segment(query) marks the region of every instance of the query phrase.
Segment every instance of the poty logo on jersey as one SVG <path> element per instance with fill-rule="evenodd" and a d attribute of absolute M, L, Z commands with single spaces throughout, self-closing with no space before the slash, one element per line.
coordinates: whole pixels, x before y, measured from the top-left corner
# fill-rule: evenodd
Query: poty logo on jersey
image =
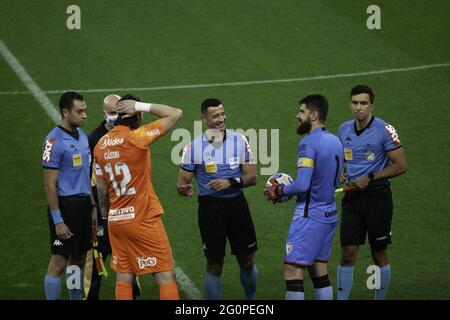
<path fill-rule="evenodd" d="M 146 258 L 142 257 L 138 257 L 137 260 L 138 260 L 138 264 L 140 269 L 144 269 L 146 267 L 152 267 L 156 266 L 157 262 L 157 261 L 156 257 L 150 257 Z"/>
<path fill-rule="evenodd" d="M 397 134 L 395 129 L 392 125 L 386 124 L 385 127 L 386 129 L 389 133 L 393 142 L 396 144 L 400 144 L 400 142 L 398 134 Z"/>
<path fill-rule="evenodd" d="M 160 130 L 158 129 L 154 129 L 150 131 L 147 131 L 147 135 L 150 136 L 156 136 L 160 135 Z"/>
<path fill-rule="evenodd" d="M 108 146 L 113 146 L 118 145 L 123 143 L 124 139 L 122 138 L 117 138 L 111 139 L 106 135 L 100 147 L 100 149 L 103 149 Z"/>
<path fill-rule="evenodd" d="M 53 138 L 51 138 L 47 140 L 45 146 L 44 145 L 44 150 L 42 160 L 48 162 L 50 162 L 51 156 L 51 152 L 53 145 L 55 141 L 55 139 Z"/>

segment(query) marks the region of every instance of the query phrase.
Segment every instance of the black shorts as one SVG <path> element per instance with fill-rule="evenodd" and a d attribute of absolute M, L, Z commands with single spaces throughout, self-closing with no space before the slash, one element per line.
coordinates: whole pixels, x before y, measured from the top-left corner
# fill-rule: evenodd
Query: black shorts
<path fill-rule="evenodd" d="M 98 251 L 102 253 L 104 260 L 109 255 L 110 255 L 112 251 L 109 239 L 107 220 L 103 220 L 100 214 L 99 214 L 97 219 L 98 219 L 97 235 L 98 245 Z M 97 211 L 100 212 L 98 208 L 97 207 Z"/>
<path fill-rule="evenodd" d="M 92 219 L 91 214 L 92 210 L 90 198 L 89 196 L 69 196 L 67 197 L 59 197 L 59 206 L 63 220 L 70 230 L 74 235 L 69 240 L 61 240 L 57 238 L 55 226 L 49 208 L 48 211 L 48 222 L 50 229 L 50 239 L 51 253 L 55 255 L 60 255 L 68 258 L 69 256 L 76 257 L 81 257 L 91 248 L 92 238 Z"/>
<path fill-rule="evenodd" d="M 251 216 L 247 202 L 243 194 L 236 197 L 228 198 L 199 197 L 198 220 L 203 246 L 204 253 L 207 258 L 214 260 L 221 260 L 225 255 L 226 239 L 228 238 L 231 248 L 232 255 L 242 255 L 249 254 L 257 250 L 257 243 L 254 225 Z"/>
<path fill-rule="evenodd" d="M 385 249 L 391 242 L 391 224 L 393 212 L 393 205 L 391 189 L 388 187 L 377 190 L 363 191 L 353 191 L 346 193 L 342 200 L 342 213 L 340 229 L 340 238 L 341 246 L 358 246 L 365 243 L 366 233 L 368 233 L 369 243 L 372 248 L 377 249 Z"/>
<path fill-rule="evenodd" d="M 97 206 L 97 211 L 98 215 L 97 216 L 98 223 L 97 233 L 98 247 L 98 251 L 102 253 L 104 260 L 109 255 L 110 255 L 112 251 L 111 246 L 109 240 L 108 230 L 107 219 L 103 219 L 100 213 L 100 209 L 98 205 Z M 92 186 L 92 192 L 94 199 L 97 204 L 99 203 L 98 199 L 98 195 L 96 186 Z"/>

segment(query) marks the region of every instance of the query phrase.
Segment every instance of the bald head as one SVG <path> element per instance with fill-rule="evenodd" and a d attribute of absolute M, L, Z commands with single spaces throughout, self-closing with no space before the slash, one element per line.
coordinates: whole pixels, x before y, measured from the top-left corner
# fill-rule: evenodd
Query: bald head
<path fill-rule="evenodd" d="M 103 109 L 106 114 L 115 114 L 116 105 L 118 101 L 121 97 L 119 95 L 115 94 L 110 94 L 104 98 L 103 105 Z"/>

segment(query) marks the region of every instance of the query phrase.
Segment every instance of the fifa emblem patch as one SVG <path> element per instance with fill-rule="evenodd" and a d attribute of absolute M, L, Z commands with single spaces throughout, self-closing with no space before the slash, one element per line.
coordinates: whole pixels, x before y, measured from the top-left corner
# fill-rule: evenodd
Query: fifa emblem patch
<path fill-rule="evenodd" d="M 375 159 L 375 153 L 371 151 L 367 151 L 369 152 L 366 152 L 365 157 L 366 155 L 366 160 L 370 161 L 374 161 Z"/>
<path fill-rule="evenodd" d="M 344 148 L 344 156 L 346 161 L 350 161 L 354 159 L 353 158 L 352 149 Z"/>
<path fill-rule="evenodd" d="M 229 161 L 230 169 L 235 169 L 239 167 L 239 157 L 231 157 L 233 158 L 229 158 Z"/>
<path fill-rule="evenodd" d="M 82 165 L 82 159 L 81 154 L 77 153 L 79 154 L 73 154 L 73 167 L 78 167 Z"/>

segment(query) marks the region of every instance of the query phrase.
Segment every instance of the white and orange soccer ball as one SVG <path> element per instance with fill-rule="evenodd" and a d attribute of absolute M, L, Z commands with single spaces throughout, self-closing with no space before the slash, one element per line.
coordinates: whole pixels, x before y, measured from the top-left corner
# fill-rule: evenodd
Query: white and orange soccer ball
<path fill-rule="evenodd" d="M 290 175 L 283 173 L 277 173 L 268 178 L 266 185 L 267 189 L 268 187 L 272 186 L 272 181 L 275 180 L 278 184 L 280 186 L 284 187 L 294 182 L 294 181 Z M 293 197 L 291 196 L 283 196 L 276 202 L 285 202 L 291 199 Z"/>

